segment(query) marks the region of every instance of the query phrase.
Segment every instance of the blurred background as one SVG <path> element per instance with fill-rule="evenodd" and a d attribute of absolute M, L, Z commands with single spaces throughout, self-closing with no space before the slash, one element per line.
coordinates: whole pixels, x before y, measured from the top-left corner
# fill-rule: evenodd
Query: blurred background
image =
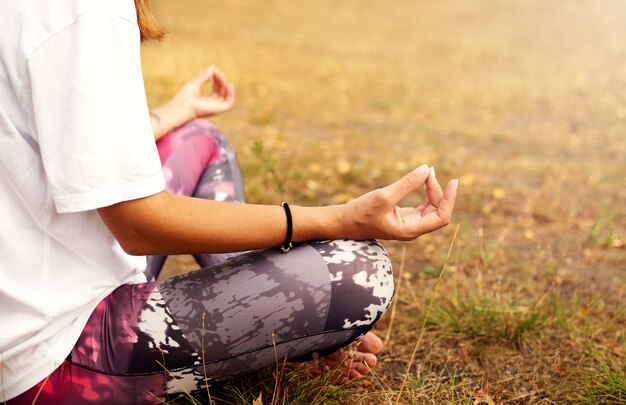
<path fill-rule="evenodd" d="M 280 381 L 281 402 L 333 403 L 387 403 L 397 395 L 408 367 L 408 384 L 399 403 L 626 403 L 626 2 L 619 0 L 536 1 L 492 0 L 458 1 L 288 0 L 154 0 L 157 17 L 169 34 L 164 42 L 143 46 L 144 75 L 151 107 L 169 99 L 182 84 L 215 63 L 238 89 L 235 109 L 213 120 L 237 147 L 250 203 L 330 204 L 343 202 L 394 180 L 423 163 L 434 165 L 441 181 L 460 177 L 460 194 L 451 226 L 410 243 L 386 243 L 398 276 L 397 306 L 380 323 L 376 332 L 388 342 L 374 377 L 339 390 L 320 382 Z M 276 377 L 259 375 L 236 395 L 227 389 L 219 394 L 225 402 L 246 403 L 268 388 L 271 399 Z M 408 364 L 457 223 L 461 227 L 414 362 Z M 195 266 L 188 257 L 169 259 L 169 275 Z M 408 206 L 421 203 L 419 194 L 404 201 Z"/>

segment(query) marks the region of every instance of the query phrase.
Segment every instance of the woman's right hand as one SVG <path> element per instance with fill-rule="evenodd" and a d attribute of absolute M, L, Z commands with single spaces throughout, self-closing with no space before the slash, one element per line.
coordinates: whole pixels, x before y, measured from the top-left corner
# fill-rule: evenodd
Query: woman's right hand
<path fill-rule="evenodd" d="M 190 116 L 190 119 L 208 117 L 217 115 L 227 111 L 232 108 L 235 100 L 235 90 L 233 84 L 227 81 L 226 77 L 216 66 L 210 66 L 205 72 L 184 84 L 170 102 L 177 105 L 181 108 L 185 108 Z M 204 95 L 202 91 L 203 87 L 212 82 L 210 94 Z"/>
<path fill-rule="evenodd" d="M 339 207 L 338 217 L 345 237 L 356 239 L 369 239 L 373 238 L 408 241 L 448 225 L 454 207 L 458 185 L 458 179 L 451 180 L 443 191 L 436 178 L 434 168 L 423 165 L 394 183 L 382 188 L 374 190 Z M 423 186 L 425 190 L 426 198 L 423 204 L 417 207 L 397 207 L 397 203 Z"/>
<path fill-rule="evenodd" d="M 153 109 L 150 113 L 154 136 L 156 141 L 173 129 L 193 119 L 213 116 L 227 111 L 233 106 L 235 99 L 235 90 L 233 84 L 228 82 L 224 74 L 215 66 L 211 66 L 203 73 L 184 84 L 174 97 L 164 104 Z M 203 87 L 212 83 L 210 94 L 203 94 Z"/>

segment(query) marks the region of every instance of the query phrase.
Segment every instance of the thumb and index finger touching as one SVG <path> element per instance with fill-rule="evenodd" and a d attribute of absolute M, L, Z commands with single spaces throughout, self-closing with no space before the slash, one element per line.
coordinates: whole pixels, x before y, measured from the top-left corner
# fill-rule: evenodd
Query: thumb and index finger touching
<path fill-rule="evenodd" d="M 428 199 L 444 214 L 450 214 L 454 206 L 458 184 L 458 178 L 450 181 L 443 191 L 436 179 L 434 169 L 424 164 L 397 181 L 385 187 L 389 196 L 391 201 L 396 204 L 413 192 L 426 185 L 426 191 Z"/>
<path fill-rule="evenodd" d="M 208 69 L 190 81 L 192 83 L 200 87 L 202 86 L 211 80 L 215 80 L 221 84 L 226 85 L 226 80 L 224 75 L 215 65 L 211 65 Z"/>
<path fill-rule="evenodd" d="M 190 81 L 190 82 L 199 87 L 203 86 L 205 84 L 211 80 L 215 77 L 218 70 L 217 69 L 214 65 L 211 65 L 208 69 Z"/>
<path fill-rule="evenodd" d="M 397 181 L 385 187 L 393 203 L 396 204 L 404 198 L 424 185 L 429 176 L 429 169 L 428 165 L 424 164 Z"/>
<path fill-rule="evenodd" d="M 231 103 L 234 101 L 235 95 L 235 90 L 233 85 L 228 82 L 224 74 L 215 66 L 211 65 L 208 69 L 187 83 L 191 85 L 198 90 L 212 80 L 214 82 L 213 89 L 213 95 L 216 95 L 225 101 Z"/>

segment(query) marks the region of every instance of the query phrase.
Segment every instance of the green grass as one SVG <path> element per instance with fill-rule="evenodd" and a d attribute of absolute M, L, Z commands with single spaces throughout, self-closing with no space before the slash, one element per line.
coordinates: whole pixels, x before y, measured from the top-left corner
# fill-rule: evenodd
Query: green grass
<path fill-rule="evenodd" d="M 535 342 L 532 338 L 553 330 L 567 327 L 567 314 L 563 312 L 563 304 L 558 297 L 550 297 L 542 296 L 540 302 L 523 304 L 523 297 L 504 296 L 500 293 L 497 298 L 478 294 L 470 290 L 462 295 L 440 299 L 430 319 L 431 324 L 441 329 L 447 334 L 455 336 L 461 336 L 477 342 L 495 343 L 504 341 L 520 349 L 529 342 Z"/>
<path fill-rule="evenodd" d="M 624 216 L 619 215 L 619 210 L 615 207 L 610 206 L 606 207 L 603 207 L 597 215 L 589 235 L 588 244 L 592 246 L 597 246 L 603 248 L 610 248 L 615 238 L 615 232 L 625 220 Z"/>
<path fill-rule="evenodd" d="M 600 361 L 593 369 L 589 370 L 586 376 L 589 379 L 585 381 L 588 386 L 583 386 L 583 394 L 584 402 L 591 403 L 615 403 L 617 404 L 626 402 L 626 366 L 621 366 L 613 362 Z"/>
<path fill-rule="evenodd" d="M 574 402 L 584 404 L 621 404 L 626 403 L 626 363 L 622 360 L 621 362 L 613 358 L 604 358 L 604 355 L 595 348 L 590 348 L 586 361 L 586 365 L 582 370 L 578 370 L 572 373 L 569 377 L 562 385 L 562 389 L 570 394 Z"/>

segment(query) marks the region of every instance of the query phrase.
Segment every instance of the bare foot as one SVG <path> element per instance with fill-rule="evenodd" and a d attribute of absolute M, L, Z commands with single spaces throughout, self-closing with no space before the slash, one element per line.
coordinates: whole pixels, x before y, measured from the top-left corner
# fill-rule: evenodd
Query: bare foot
<path fill-rule="evenodd" d="M 310 372 L 317 375 L 328 372 L 333 374 L 331 378 L 335 383 L 343 384 L 360 378 L 369 373 L 369 369 L 375 367 L 378 361 L 376 354 L 380 352 L 383 346 L 383 341 L 373 333 L 369 332 L 348 346 L 320 359 L 302 363 L 302 366 Z"/>

